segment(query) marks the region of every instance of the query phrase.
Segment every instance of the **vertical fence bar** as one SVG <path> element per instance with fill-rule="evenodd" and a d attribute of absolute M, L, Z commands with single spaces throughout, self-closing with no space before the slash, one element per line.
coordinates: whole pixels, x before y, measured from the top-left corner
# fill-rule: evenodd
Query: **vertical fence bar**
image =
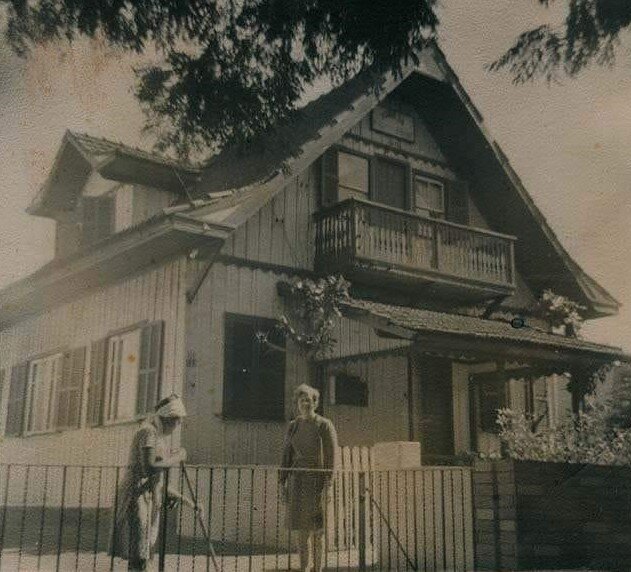
<path fill-rule="evenodd" d="M 194 499 L 190 499 L 194 502 L 193 527 L 192 554 L 192 572 L 194 572 L 195 568 L 197 551 L 197 535 L 198 517 L 197 510 L 198 506 L 199 484 L 199 467 L 195 467 L 195 478 Z"/>
<path fill-rule="evenodd" d="M 81 468 L 80 478 L 79 501 L 78 500 L 79 508 L 77 527 L 76 553 L 75 558 L 75 570 L 79 571 L 79 561 L 81 537 L 82 521 L 83 490 L 85 473 L 85 468 L 83 465 Z"/>
<path fill-rule="evenodd" d="M 93 569 L 96 569 L 97 563 L 98 548 L 99 538 L 100 516 L 101 503 L 102 485 L 102 481 L 103 467 L 99 467 L 98 481 L 97 490 L 97 503 L 95 515 L 95 529 L 93 551 L 94 549 L 93 562 Z"/>
<path fill-rule="evenodd" d="M 182 530 L 183 508 L 183 503 L 180 502 L 178 508 L 177 539 L 177 546 L 176 567 L 178 571 L 180 570 L 181 556 Z M 184 480 L 184 474 L 186 470 L 186 466 L 182 463 L 179 467 L 179 487 L 178 492 L 181 498 L 183 498 Z"/>
<path fill-rule="evenodd" d="M 61 553 L 63 541 L 63 532 L 65 512 L 65 495 L 66 491 L 67 471 L 67 466 L 63 466 L 62 475 L 62 488 L 61 492 L 60 515 L 59 525 L 58 540 L 57 554 L 56 559 L 56 571 L 60 570 Z"/>
<path fill-rule="evenodd" d="M 254 502 L 255 495 L 254 494 L 254 478 L 255 472 L 254 468 L 251 468 L 250 491 L 250 508 L 249 531 L 249 547 L 248 570 L 250 572 L 252 572 L 253 544 L 253 534 Z"/>
<path fill-rule="evenodd" d="M 213 488 L 213 478 L 214 474 L 212 466 L 209 470 L 209 478 L 208 501 L 208 511 L 207 520 L 208 524 L 207 528 L 208 532 L 208 537 L 206 540 L 206 572 L 210 572 L 210 564 L 212 536 L 212 528 Z M 213 561 L 213 566 L 214 572 L 219 572 L 215 569 L 215 565 Z"/>
<path fill-rule="evenodd" d="M 115 491 L 113 511 L 113 522 L 116 523 L 118 515 L 118 503 L 120 475 L 120 467 L 116 467 L 115 478 Z M 117 538 L 117 534 L 113 534 L 113 538 L 111 554 L 110 559 L 110 570 L 114 570 L 114 565 L 115 557 L 117 550 L 116 544 Z"/>
<path fill-rule="evenodd" d="M 40 527 L 38 539 L 37 568 L 39 570 L 41 567 L 41 560 L 43 548 L 44 534 L 45 519 L 47 504 L 48 481 L 49 473 L 49 466 L 45 466 L 44 476 L 43 491 L 42 507 L 40 519 Z"/>
<path fill-rule="evenodd" d="M 366 571 L 366 486 L 366 475 L 364 471 L 361 471 L 358 476 L 358 482 L 359 494 L 358 498 L 359 502 L 358 542 L 358 566 L 360 571 Z"/>
<path fill-rule="evenodd" d="M 22 513 L 21 518 L 19 540 L 18 551 L 17 570 L 21 569 L 20 568 L 23 550 L 24 532 L 26 521 L 26 517 L 28 497 L 28 493 L 30 473 L 31 466 L 27 465 L 25 472 L 24 487 L 22 502 Z"/>
<path fill-rule="evenodd" d="M 240 517 L 240 507 L 241 485 L 242 469 L 238 467 L 237 472 L 237 487 L 235 509 L 236 513 L 235 534 L 235 570 L 239 569 L 238 568 L 239 550 L 239 539 Z"/>
<path fill-rule="evenodd" d="M 0 567 L 1 565 L 4 548 L 4 544 L 6 525 L 6 519 L 8 503 L 8 499 L 10 479 L 12 465 L 8 465 L 7 470 L 5 486 L 4 495 L 4 503 L 2 515 L 2 525 L 0 529 Z"/>
<path fill-rule="evenodd" d="M 277 569 L 279 569 L 279 553 L 280 549 L 279 545 L 280 535 L 280 498 L 286 485 L 281 483 L 281 473 L 277 471 L 277 480 L 276 478 L 277 486 L 276 504 L 275 533 L 275 552 L 276 560 L 275 564 Z M 283 471 L 286 469 L 281 469 L 279 470 Z"/>
<path fill-rule="evenodd" d="M 222 502 L 222 538 L 221 536 L 222 547 L 226 546 L 225 545 L 226 515 L 227 482 L 227 472 L 228 468 L 224 467 L 223 472 L 223 479 Z M 224 555 L 222 550 L 221 567 L 221 571 L 223 572 L 224 568 Z"/>
<path fill-rule="evenodd" d="M 413 538 L 414 556 L 414 560 L 415 566 L 417 570 L 419 569 L 418 554 L 418 529 L 417 520 L 418 512 L 417 501 L 418 503 L 417 494 L 417 471 L 413 469 L 412 476 L 412 487 L 413 492 L 412 496 L 413 508 L 412 514 L 413 522 Z"/>
<path fill-rule="evenodd" d="M 262 522 L 263 526 L 262 533 L 262 545 L 264 553 L 263 558 L 263 569 L 265 569 L 267 561 L 266 555 L 267 551 L 266 546 L 266 539 L 267 517 L 267 505 L 268 483 L 268 468 L 264 468 L 263 471 L 264 484 L 263 485 L 263 505 Z"/>
<path fill-rule="evenodd" d="M 163 572 L 167 569 L 165 568 L 166 558 L 167 525 L 168 508 L 167 510 L 168 500 L 169 474 L 169 469 L 165 467 L 164 471 L 163 496 L 161 510 L 161 534 L 159 552 L 159 561 L 158 566 L 159 572 Z"/>

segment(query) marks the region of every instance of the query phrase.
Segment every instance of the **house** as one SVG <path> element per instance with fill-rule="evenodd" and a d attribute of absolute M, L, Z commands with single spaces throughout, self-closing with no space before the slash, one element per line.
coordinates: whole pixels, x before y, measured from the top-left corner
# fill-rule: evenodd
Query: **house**
<path fill-rule="evenodd" d="M 541 292 L 549 288 L 583 305 L 586 320 L 616 314 L 619 304 L 569 257 L 520 181 L 438 48 L 430 45 L 416 67 L 406 67 L 400 77 L 365 72 L 303 108 L 286 124 L 243 149 L 227 149 L 205 165 L 187 165 L 88 135 L 66 132 L 48 179 L 27 212 L 56 221 L 55 258 L 40 270 L 0 291 L 1 462 L 117 465 L 124 463 L 136 424 L 162 396 L 174 391 L 183 395 L 190 414 L 178 438 L 194 463 L 271 464 L 277 462 L 287 420 L 291 418 L 291 389 L 304 380 L 322 387 L 324 413 L 336 423 L 342 444 L 367 446 L 390 441 L 419 441 L 426 463 L 475 450 L 492 453 L 498 447 L 494 416 L 500 406 L 522 407 L 550 424 L 579 401 L 567 391 L 567 375 L 582 376 L 623 355 L 620 349 L 554 333 L 534 311 Z M 288 347 L 286 352 L 262 351 L 256 333 L 269 330 L 284 309 L 279 282 L 342 273 L 352 284 L 352 296 L 337 327 L 334 352 L 313 364 Z"/>

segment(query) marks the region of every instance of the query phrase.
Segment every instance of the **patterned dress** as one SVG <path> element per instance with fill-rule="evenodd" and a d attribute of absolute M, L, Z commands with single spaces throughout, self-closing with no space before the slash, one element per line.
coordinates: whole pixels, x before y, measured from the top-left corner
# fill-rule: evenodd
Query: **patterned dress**
<path fill-rule="evenodd" d="M 155 448 L 156 458 L 163 458 L 165 445 L 159 426 L 159 420 L 152 418 L 142 423 L 134 438 L 131 448 L 127 471 L 118 489 L 118 501 L 111 539 L 110 554 L 127 559 L 131 565 L 143 561 L 150 561 L 158 537 L 160 513 L 163 499 L 163 471 L 146 466 L 144 460 L 144 449 Z"/>
<path fill-rule="evenodd" d="M 281 484 L 287 485 L 287 505 L 288 527 L 294 530 L 322 530 L 324 526 L 325 496 L 325 484 L 330 481 L 335 465 L 335 454 L 337 447 L 337 436 L 333 424 L 326 418 L 317 415 L 310 419 L 296 419 L 290 423 L 286 436 L 283 454 L 282 467 L 288 469 L 317 469 L 313 471 L 304 470 L 281 471 Z"/>

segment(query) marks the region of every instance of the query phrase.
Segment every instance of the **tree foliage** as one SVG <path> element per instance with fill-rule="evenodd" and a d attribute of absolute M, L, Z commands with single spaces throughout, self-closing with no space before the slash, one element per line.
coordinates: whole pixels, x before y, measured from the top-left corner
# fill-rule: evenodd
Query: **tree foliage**
<path fill-rule="evenodd" d="M 114 46 L 140 53 L 151 47 L 158 51 L 162 61 L 138 70 L 137 96 L 148 115 L 148 126 L 158 133 L 159 147 L 175 149 L 182 156 L 192 149 L 244 141 L 284 119 L 295 109 L 307 85 L 322 76 L 341 81 L 369 65 L 398 72 L 408 59 L 417 60 L 418 54 L 439 23 L 433 9 L 436 0 L 374 0 L 368 3 L 364 0 L 0 0 L 9 7 L 7 36 L 16 53 L 25 55 L 33 45 L 64 38 L 71 41 L 80 36 L 101 37 Z"/>
<path fill-rule="evenodd" d="M 521 34 L 510 48 L 488 67 L 492 70 L 506 69 L 512 74 L 514 83 L 522 83 L 539 78 L 544 78 L 548 81 L 556 81 L 563 76 L 575 76 L 593 62 L 603 66 L 613 64 L 621 33 L 631 24 L 631 3 L 627 0 L 568 0 L 568 12 L 564 22 L 560 26 L 542 25 Z M 536 0 L 542 5 L 548 7 L 556 0 Z"/>

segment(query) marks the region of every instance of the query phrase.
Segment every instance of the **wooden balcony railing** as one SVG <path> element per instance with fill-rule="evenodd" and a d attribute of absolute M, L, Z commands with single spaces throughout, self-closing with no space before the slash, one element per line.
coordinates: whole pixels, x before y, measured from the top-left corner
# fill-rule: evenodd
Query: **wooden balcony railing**
<path fill-rule="evenodd" d="M 469 227 L 434 218 L 423 217 L 413 213 L 358 199 L 349 199 L 316 213 L 316 267 L 342 271 L 346 265 L 369 265 L 402 271 L 406 273 L 449 278 L 512 289 L 514 285 L 514 247 L 515 237 L 481 229 Z"/>

